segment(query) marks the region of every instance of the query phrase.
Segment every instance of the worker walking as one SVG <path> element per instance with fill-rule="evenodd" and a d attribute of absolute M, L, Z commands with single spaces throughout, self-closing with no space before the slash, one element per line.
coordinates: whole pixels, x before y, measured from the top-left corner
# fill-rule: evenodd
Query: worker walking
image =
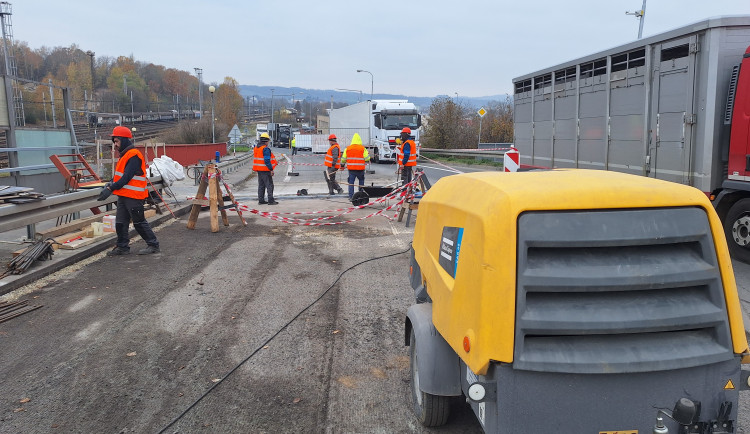
<path fill-rule="evenodd" d="M 351 143 L 344 151 L 341 159 L 341 163 L 346 165 L 349 174 L 348 177 L 348 196 L 351 201 L 354 194 L 354 183 L 355 179 L 359 179 L 359 185 L 364 186 L 364 179 L 366 164 L 370 159 L 367 149 L 363 147 L 361 138 L 358 133 L 355 133 L 351 139 Z"/>
<path fill-rule="evenodd" d="M 331 134 L 328 138 L 329 144 L 329 148 L 326 154 L 324 163 L 326 168 L 324 173 L 328 187 L 329 193 L 328 191 L 329 196 L 334 194 L 334 189 L 338 194 L 343 193 L 343 190 L 336 181 L 335 178 L 337 172 L 341 166 L 341 150 L 335 135 Z"/>
<path fill-rule="evenodd" d="M 274 170 L 277 165 L 277 161 L 274 155 L 268 146 L 270 138 L 267 132 L 260 135 L 260 143 L 254 149 L 253 171 L 257 171 L 258 181 L 258 204 L 264 204 L 275 205 L 279 203 L 273 198 L 274 185 L 273 180 Z M 267 191 L 268 201 L 265 200 L 266 193 Z"/>
<path fill-rule="evenodd" d="M 115 223 L 115 227 L 117 236 L 116 247 L 106 254 L 110 256 L 125 255 L 130 253 L 129 226 L 132 220 L 134 228 L 147 244 L 145 248 L 138 251 L 138 255 L 160 253 L 159 242 L 144 215 L 144 202 L 148 196 L 145 160 L 141 152 L 134 147 L 132 140 L 132 132 L 126 127 L 118 126 L 113 129 L 112 136 L 112 141 L 117 148 L 120 156 L 116 166 L 112 182 L 107 183 L 100 194 L 98 200 L 105 200 L 112 194 L 118 195 Z"/>
<path fill-rule="evenodd" d="M 402 129 L 400 136 L 401 146 L 399 147 L 398 158 L 398 164 L 401 168 L 402 186 L 412 181 L 413 167 L 416 167 L 417 159 L 416 144 L 411 138 L 411 132 L 410 128 L 406 127 Z"/>
<path fill-rule="evenodd" d="M 292 154 L 293 156 L 297 154 L 296 139 L 296 137 L 293 137 L 291 141 Z"/>

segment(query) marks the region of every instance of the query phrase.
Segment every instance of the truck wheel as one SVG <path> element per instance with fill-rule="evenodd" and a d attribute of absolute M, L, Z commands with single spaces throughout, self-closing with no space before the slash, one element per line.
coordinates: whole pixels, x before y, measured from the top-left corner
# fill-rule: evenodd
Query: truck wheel
<path fill-rule="evenodd" d="M 419 384 L 416 341 L 414 330 L 412 329 L 410 337 L 410 367 L 413 409 L 415 414 L 422 425 L 429 427 L 442 426 L 447 422 L 450 411 L 450 397 L 434 395 L 420 391 Z"/>
<path fill-rule="evenodd" d="M 731 257 L 750 264 L 750 199 L 746 198 L 738 201 L 732 206 L 727 214 L 724 224 L 725 233 Z"/>
<path fill-rule="evenodd" d="M 379 156 L 378 149 L 374 149 L 373 156 L 373 162 L 377 164 L 380 162 Z"/>

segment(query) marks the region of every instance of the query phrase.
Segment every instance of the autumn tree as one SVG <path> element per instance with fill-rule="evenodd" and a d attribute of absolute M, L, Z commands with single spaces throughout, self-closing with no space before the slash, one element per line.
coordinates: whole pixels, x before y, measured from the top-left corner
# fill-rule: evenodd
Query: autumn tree
<path fill-rule="evenodd" d="M 243 104 L 243 99 L 239 92 L 239 86 L 237 81 L 231 77 L 225 77 L 224 81 L 217 89 L 215 93 L 215 112 L 219 122 L 227 126 L 227 132 L 234 124 L 239 124 L 242 116 Z"/>
<path fill-rule="evenodd" d="M 421 141 L 423 146 L 430 148 L 449 149 L 476 147 L 477 135 L 474 131 L 471 120 L 471 114 L 472 109 L 455 101 L 451 98 L 446 96 L 435 97 L 430 106 L 424 131 Z"/>
<path fill-rule="evenodd" d="M 503 101 L 490 101 L 487 108 L 487 114 L 483 117 L 481 143 L 512 143 L 514 138 L 513 119 L 513 104 L 512 100 L 509 96 Z"/>

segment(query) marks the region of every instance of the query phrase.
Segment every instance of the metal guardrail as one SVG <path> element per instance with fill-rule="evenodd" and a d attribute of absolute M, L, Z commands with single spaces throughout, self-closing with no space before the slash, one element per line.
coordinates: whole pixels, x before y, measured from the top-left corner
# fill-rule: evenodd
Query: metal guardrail
<path fill-rule="evenodd" d="M 249 152 L 244 155 L 224 160 L 217 164 L 217 168 L 224 173 L 231 173 L 248 164 L 251 164 L 253 156 L 253 152 Z M 199 185 L 201 177 L 205 164 L 198 164 L 187 166 L 188 177 L 194 180 L 194 185 Z M 202 162 L 200 163 L 213 163 L 213 160 Z"/>
<path fill-rule="evenodd" d="M 23 204 L 15 204 L 0 206 L 0 233 L 26 226 L 31 226 L 37 223 L 96 207 L 107 205 L 117 201 L 117 196 L 111 196 L 107 201 L 98 201 L 97 197 L 102 189 L 97 188 L 50 196 L 42 200 Z M 158 176 L 150 179 L 155 188 L 159 190 L 163 187 L 162 178 Z M 27 232 L 33 233 L 33 228 Z"/>
<path fill-rule="evenodd" d="M 425 153 L 436 154 L 446 156 L 482 157 L 489 157 L 494 158 L 503 157 L 508 149 L 512 149 L 509 147 L 491 149 L 444 149 L 428 148 L 422 147 L 419 152 Z"/>

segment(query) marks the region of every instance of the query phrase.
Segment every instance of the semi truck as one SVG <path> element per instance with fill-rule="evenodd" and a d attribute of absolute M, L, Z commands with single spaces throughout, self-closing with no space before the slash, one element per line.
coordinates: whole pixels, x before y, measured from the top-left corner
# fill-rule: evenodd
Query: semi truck
<path fill-rule="evenodd" d="M 712 18 L 520 76 L 514 79 L 514 142 L 521 155 L 521 167 L 562 168 L 584 168 L 625 172 L 690 185 L 704 192 L 712 202 L 721 220 L 732 256 L 750 262 L 750 15 Z"/>
<path fill-rule="evenodd" d="M 418 153 L 420 144 L 419 140 L 421 123 L 421 117 L 415 105 L 405 100 L 371 100 L 336 109 L 330 110 L 330 132 L 336 135 L 340 144 L 344 146 L 348 145 L 354 133 L 358 133 L 368 151 L 373 162 L 396 162 L 397 142 L 403 128 L 407 127 L 411 129 L 411 137 L 416 143 Z"/>
<path fill-rule="evenodd" d="M 428 427 L 448 423 L 451 409 L 465 398 L 486 433 L 712 434 L 737 432 L 739 390 L 746 390 L 749 371 L 740 369 L 750 358 L 740 302 L 726 242 L 716 212 L 706 196 L 695 188 L 666 181 L 610 171 L 579 169 L 559 169 L 509 173 L 482 172 L 445 177 L 437 181 L 420 201 L 408 270 L 415 303 L 408 308 L 404 324 L 404 344 L 409 346 L 412 407 L 416 419 Z"/>
<path fill-rule="evenodd" d="M 291 138 L 291 124 L 275 123 L 268 123 L 268 132 L 275 146 L 280 147 L 289 147 Z"/>

